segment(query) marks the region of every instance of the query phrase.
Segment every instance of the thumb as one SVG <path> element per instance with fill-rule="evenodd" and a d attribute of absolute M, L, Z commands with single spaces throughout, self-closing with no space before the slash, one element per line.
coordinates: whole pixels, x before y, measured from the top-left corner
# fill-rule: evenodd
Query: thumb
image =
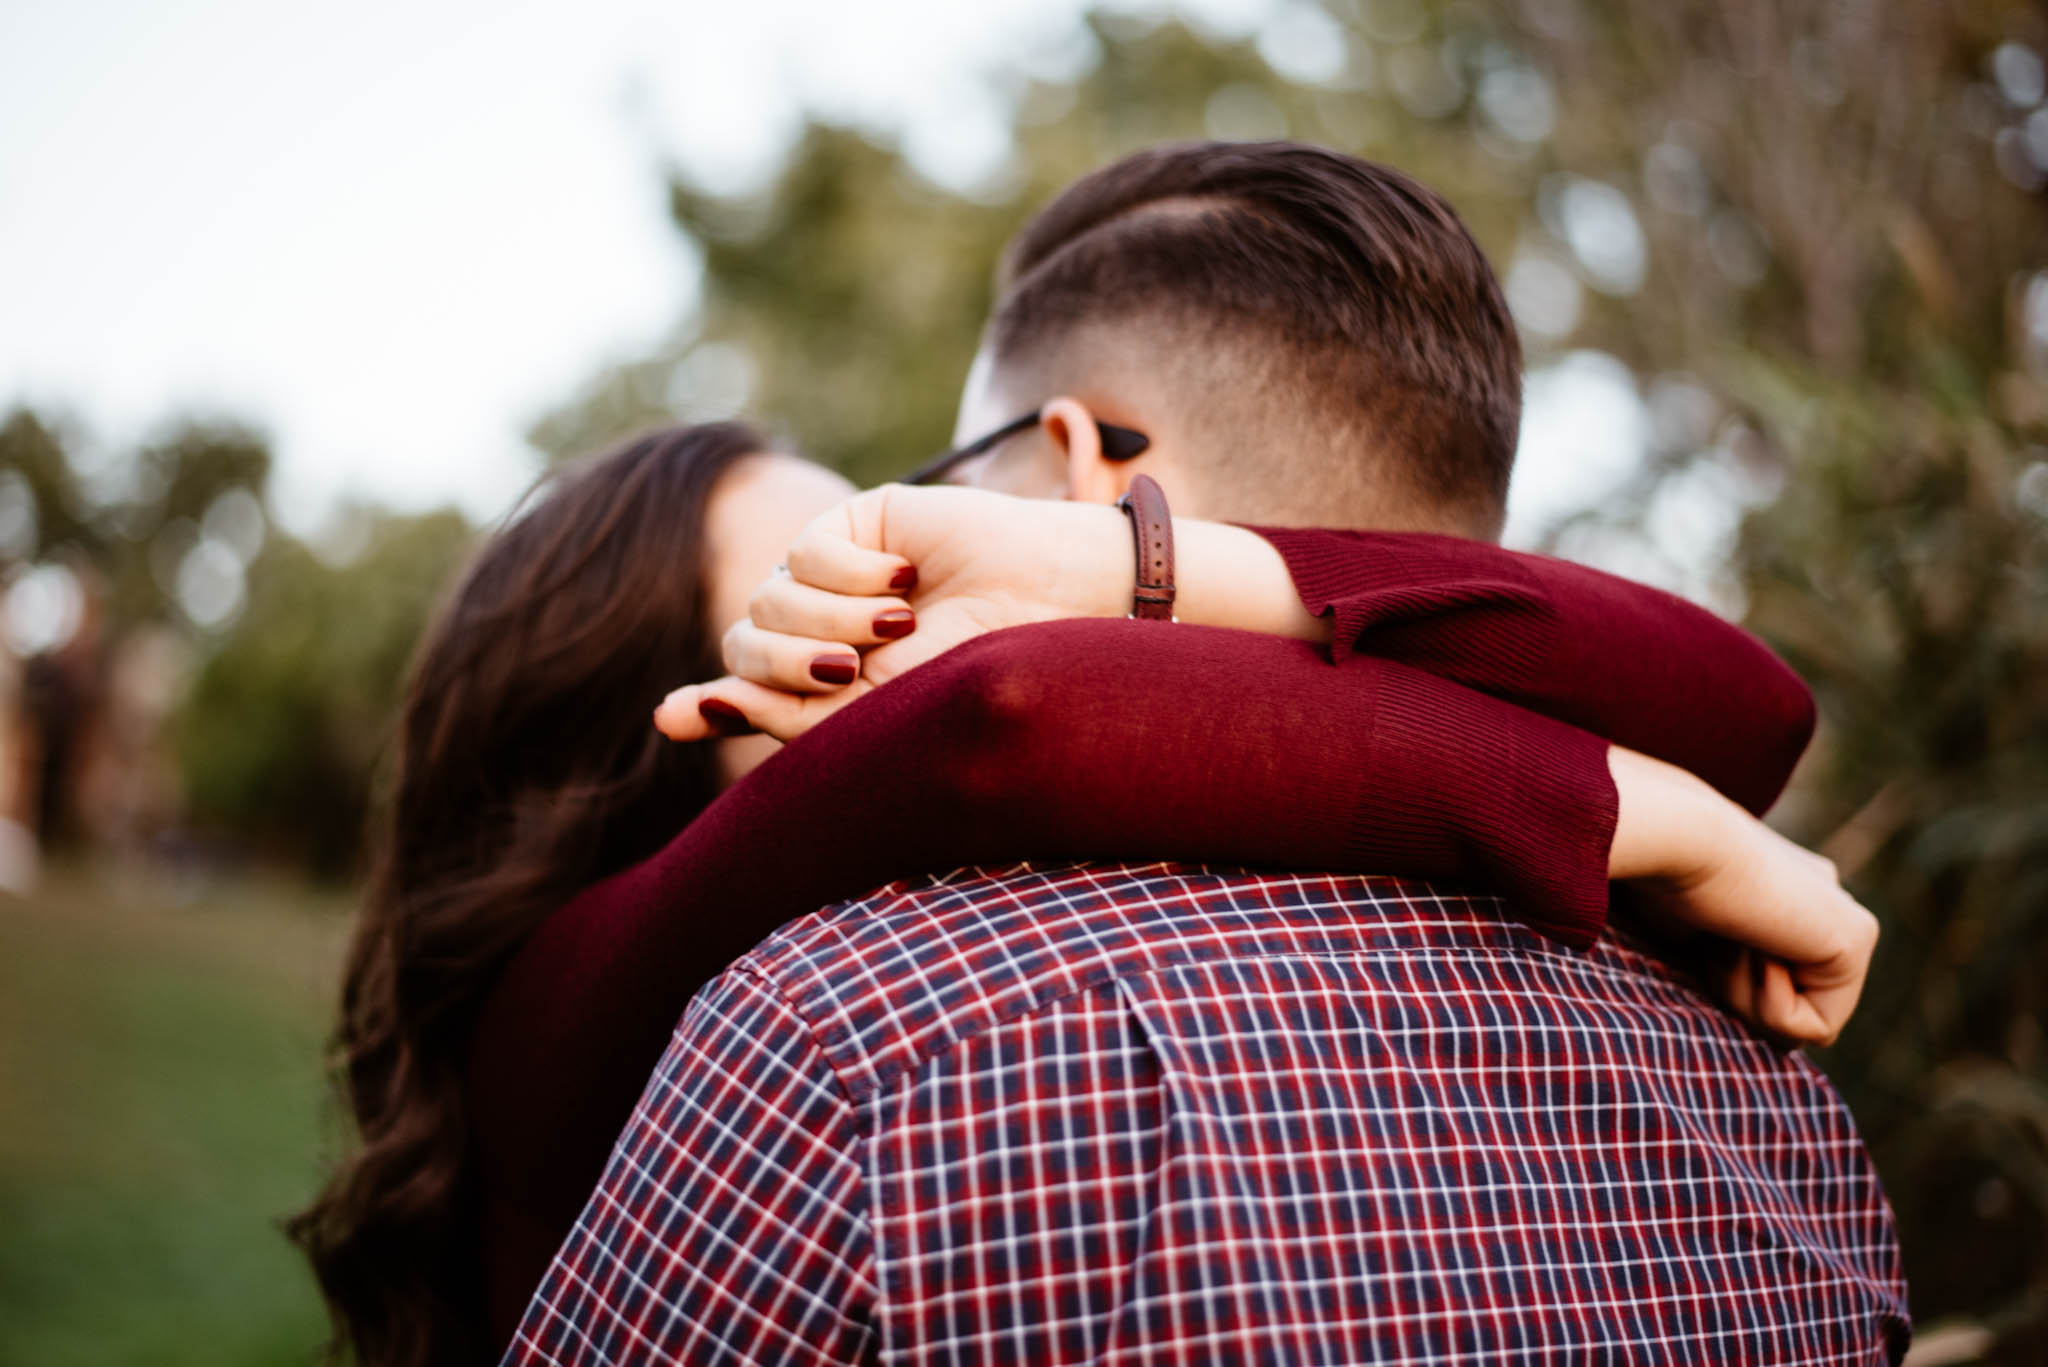
<path fill-rule="evenodd" d="M 1818 1003 L 1799 991 L 1787 966 L 1777 960 L 1768 960 L 1764 963 L 1758 1001 L 1758 1014 L 1764 1029 L 1801 1044 L 1830 1044 L 1838 1033 L 1838 1026 L 1828 1020 Z"/>

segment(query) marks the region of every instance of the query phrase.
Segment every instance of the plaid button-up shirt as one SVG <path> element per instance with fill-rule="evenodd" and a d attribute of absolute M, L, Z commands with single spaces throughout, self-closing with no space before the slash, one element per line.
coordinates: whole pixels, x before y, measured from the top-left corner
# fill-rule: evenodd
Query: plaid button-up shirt
<path fill-rule="evenodd" d="M 895 885 L 786 927 L 696 998 L 508 1351 L 507 1363 L 1021 1363 L 1882 1362 L 1902 1354 L 1908 1317 L 1889 1210 L 1848 1115 L 1815 1067 L 1765 1047 L 1652 958 L 1610 937 L 1585 954 L 1565 951 L 1503 917 L 1494 901 L 1377 879 L 1267 875 L 1159 865 L 1019 867 Z"/>

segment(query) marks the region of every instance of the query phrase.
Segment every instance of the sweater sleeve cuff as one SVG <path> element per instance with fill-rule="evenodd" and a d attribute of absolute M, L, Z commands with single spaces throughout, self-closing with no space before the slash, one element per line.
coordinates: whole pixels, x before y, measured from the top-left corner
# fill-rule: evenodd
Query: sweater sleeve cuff
<path fill-rule="evenodd" d="M 1283 559 L 1304 606 L 1315 616 L 1333 618 L 1332 658 L 1341 663 L 1353 653 L 1366 622 L 1355 608 L 1361 601 L 1412 580 L 1413 566 L 1404 568 L 1401 555 L 1380 535 L 1319 529 L 1246 526 L 1275 547 Z"/>
<path fill-rule="evenodd" d="M 1545 656 L 1555 614 L 1541 584 L 1531 576 L 1521 557 L 1490 544 L 1445 534 L 1246 526 L 1280 553 L 1304 605 L 1312 614 L 1333 619 L 1332 658 L 1340 663 L 1363 648 L 1372 633 L 1435 619 L 1441 629 L 1476 611 L 1498 619 L 1500 625 L 1488 629 L 1487 651 L 1504 657 L 1481 672 L 1491 677 L 1504 670 L 1516 677 L 1530 677 Z M 1469 644 L 1453 646 L 1453 654 L 1463 654 Z"/>
<path fill-rule="evenodd" d="M 1608 910 L 1608 864 L 1618 811 L 1618 797 L 1606 761 L 1607 742 L 1584 731 L 1528 712 L 1504 709 L 1455 709 L 1416 690 L 1388 689 L 1381 697 L 1378 724 L 1383 735 L 1405 734 L 1418 760 L 1426 754 L 1434 781 L 1414 789 L 1415 820 L 1456 833 L 1462 860 L 1508 898 L 1517 916 L 1539 932 L 1574 949 L 1590 946 L 1605 927 Z M 1383 843 L 1389 833 L 1382 828 L 1358 832 L 1358 843 Z M 1379 824 L 1385 813 L 1372 811 L 1364 819 Z"/>

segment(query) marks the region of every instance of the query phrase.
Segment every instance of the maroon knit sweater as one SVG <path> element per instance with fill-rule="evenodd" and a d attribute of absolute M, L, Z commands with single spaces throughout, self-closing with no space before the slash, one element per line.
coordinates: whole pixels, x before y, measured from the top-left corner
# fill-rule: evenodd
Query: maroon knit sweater
<path fill-rule="evenodd" d="M 1073 620 L 993 633 L 954 650 L 845 709 L 723 795 L 655 856 L 596 885 L 547 920 L 507 968 L 482 1010 L 468 1072 L 491 1341 L 504 1344 L 555 1248 L 573 1222 L 656 1059 L 695 989 L 787 920 L 903 876 L 1019 859 L 1153 858 L 1471 879 L 1501 888 L 1511 913 L 1567 945 L 1586 945 L 1603 925 L 1616 798 L 1604 757 L 1609 739 L 1689 768 L 1755 812 L 1773 802 L 1812 732 L 1812 701 L 1798 678 L 1754 639 L 1680 599 L 1579 566 L 1444 536 L 1259 529 L 1282 553 L 1309 608 L 1335 616 L 1334 651 L 1243 632 L 1134 621 Z"/>

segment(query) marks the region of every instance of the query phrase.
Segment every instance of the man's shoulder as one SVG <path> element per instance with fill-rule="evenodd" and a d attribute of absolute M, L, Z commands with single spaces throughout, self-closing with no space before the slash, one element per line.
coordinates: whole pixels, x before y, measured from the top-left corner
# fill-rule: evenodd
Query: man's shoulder
<path fill-rule="evenodd" d="M 810 1029 L 849 1091 L 872 1094 L 901 1072 L 975 1034 L 1120 978 L 1208 962 L 1258 958 L 1435 952 L 1474 955 L 1558 954 L 1562 950 L 1505 915 L 1496 897 L 1418 882 L 1375 877 L 1265 872 L 1173 864 L 1022 864 L 901 881 L 791 923 L 734 965 L 731 972 L 763 979 Z"/>

